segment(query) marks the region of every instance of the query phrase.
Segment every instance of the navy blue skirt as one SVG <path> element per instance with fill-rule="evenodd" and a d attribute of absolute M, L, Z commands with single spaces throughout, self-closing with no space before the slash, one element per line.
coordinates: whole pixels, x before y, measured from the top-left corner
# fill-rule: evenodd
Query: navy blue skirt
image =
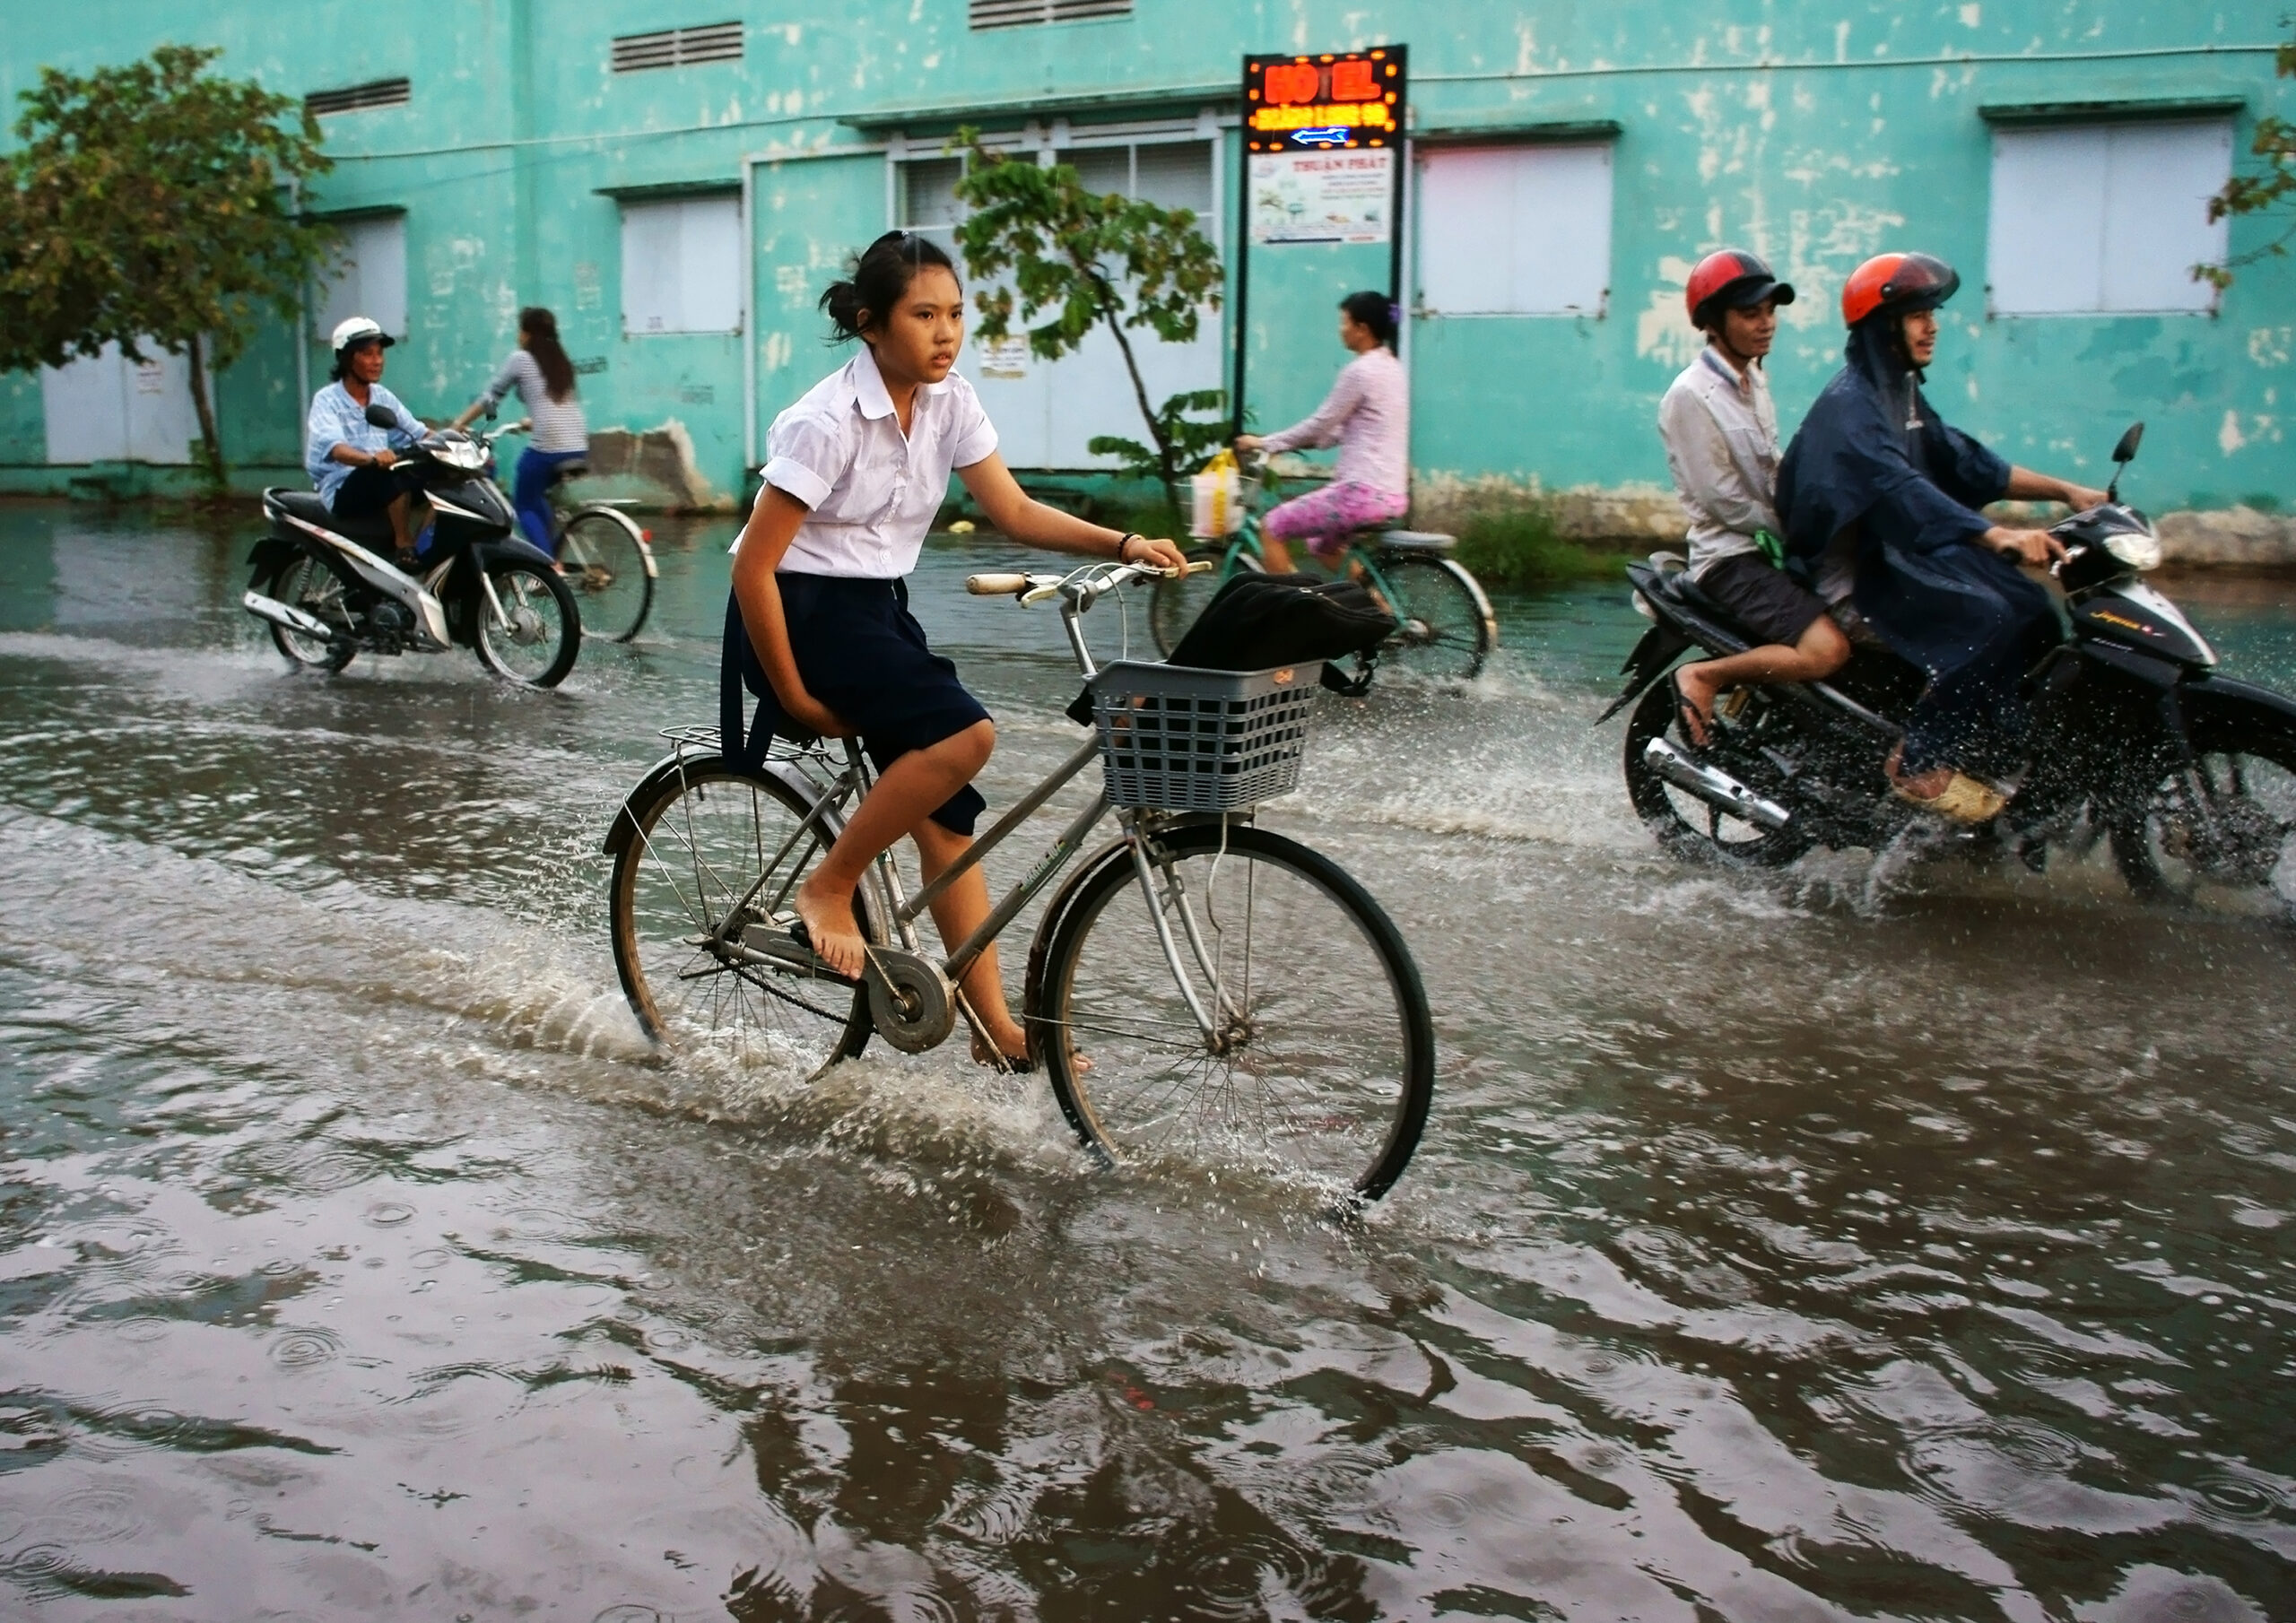
<path fill-rule="evenodd" d="M 881 775 L 902 754 L 933 746 L 990 717 L 976 698 L 964 689 L 951 661 L 933 652 L 909 607 L 905 581 L 778 572 L 776 576 L 794 661 L 810 695 L 857 731 L 870 759 Z M 735 599 L 729 591 L 721 673 L 721 737 L 737 746 L 731 752 L 752 768 L 762 763 L 775 736 L 807 742 L 811 737 L 784 714 L 751 643 Z M 987 802 L 969 785 L 932 812 L 932 820 L 957 834 L 970 836 Z M 759 699 L 754 721 L 745 729 L 742 724 L 744 690 Z"/>

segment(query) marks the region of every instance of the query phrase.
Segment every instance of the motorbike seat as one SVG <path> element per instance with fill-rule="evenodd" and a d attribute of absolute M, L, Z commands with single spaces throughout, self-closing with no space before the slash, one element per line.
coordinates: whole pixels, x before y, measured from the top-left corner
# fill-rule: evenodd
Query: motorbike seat
<path fill-rule="evenodd" d="M 1655 589 L 1700 619 L 1739 640 L 1743 647 L 1753 647 L 1756 640 L 1725 607 L 1701 590 L 1684 569 L 1654 577 Z"/>
<path fill-rule="evenodd" d="M 334 513 L 317 491 L 269 488 L 264 493 L 265 505 L 286 515 L 361 542 L 379 540 L 388 543 L 396 539 L 387 514 L 375 514 L 344 516 Z"/>

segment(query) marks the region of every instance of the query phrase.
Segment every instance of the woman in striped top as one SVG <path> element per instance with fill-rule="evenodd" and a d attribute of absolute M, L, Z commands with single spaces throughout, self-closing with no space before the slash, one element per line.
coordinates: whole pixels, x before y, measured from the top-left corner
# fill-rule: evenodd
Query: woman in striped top
<path fill-rule="evenodd" d="M 522 529 L 534 544 L 554 556 L 556 549 L 547 494 L 555 472 L 564 464 L 584 460 L 587 448 L 587 424 L 578 396 L 574 369 L 559 338 L 554 314 L 544 307 L 528 307 L 518 313 L 518 345 L 498 370 L 483 395 L 455 421 L 453 427 L 463 428 L 483 412 L 491 415 L 505 395 L 515 390 L 532 421 L 532 435 L 515 468 L 511 499 Z"/>

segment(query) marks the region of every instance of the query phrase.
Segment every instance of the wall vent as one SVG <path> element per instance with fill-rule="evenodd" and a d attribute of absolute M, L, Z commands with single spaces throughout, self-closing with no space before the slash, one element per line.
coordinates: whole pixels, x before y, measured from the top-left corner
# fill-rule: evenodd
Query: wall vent
<path fill-rule="evenodd" d="M 304 98 L 306 109 L 315 116 L 324 117 L 354 111 L 407 105 L 411 100 L 411 83 L 409 78 L 397 77 L 348 87 L 311 92 Z"/>
<path fill-rule="evenodd" d="M 1134 11 L 1132 0 L 970 0 L 969 13 L 970 27 L 975 30 L 1128 16 Z"/>
<path fill-rule="evenodd" d="M 612 47 L 612 68 L 618 73 L 678 67 L 704 63 L 741 60 L 744 56 L 744 23 L 733 22 L 691 26 L 614 38 Z"/>

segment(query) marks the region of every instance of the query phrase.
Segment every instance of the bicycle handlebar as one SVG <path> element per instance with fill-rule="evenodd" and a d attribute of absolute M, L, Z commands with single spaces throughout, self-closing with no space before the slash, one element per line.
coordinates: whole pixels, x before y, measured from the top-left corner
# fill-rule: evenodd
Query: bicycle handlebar
<path fill-rule="evenodd" d="M 1150 565 L 1093 565 L 1067 575 L 998 572 L 969 576 L 964 583 L 968 594 L 978 596 L 1016 595 L 1024 604 L 1042 601 L 1070 586 L 1084 603 L 1108 590 L 1145 577 L 1161 577 L 1205 572 L 1215 567 L 1210 560 L 1196 560 L 1176 572 Z"/>

